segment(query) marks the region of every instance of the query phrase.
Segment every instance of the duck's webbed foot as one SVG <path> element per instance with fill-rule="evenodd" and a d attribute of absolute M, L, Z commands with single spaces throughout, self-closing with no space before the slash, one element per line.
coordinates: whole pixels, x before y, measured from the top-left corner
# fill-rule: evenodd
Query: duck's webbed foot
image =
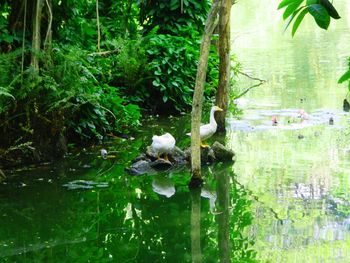
<path fill-rule="evenodd" d="M 200 144 L 201 149 L 202 148 L 208 148 L 209 146 L 209 145 L 202 142 Z"/>

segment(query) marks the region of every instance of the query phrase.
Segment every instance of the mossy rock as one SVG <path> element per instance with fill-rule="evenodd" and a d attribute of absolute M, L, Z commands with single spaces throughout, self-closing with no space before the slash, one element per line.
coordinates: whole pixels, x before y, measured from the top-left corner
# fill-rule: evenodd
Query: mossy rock
<path fill-rule="evenodd" d="M 231 150 L 227 148 L 223 145 L 220 143 L 216 141 L 212 146 L 211 148 L 215 157 L 216 160 L 219 161 L 223 162 L 230 161 L 234 161 L 235 153 Z"/>

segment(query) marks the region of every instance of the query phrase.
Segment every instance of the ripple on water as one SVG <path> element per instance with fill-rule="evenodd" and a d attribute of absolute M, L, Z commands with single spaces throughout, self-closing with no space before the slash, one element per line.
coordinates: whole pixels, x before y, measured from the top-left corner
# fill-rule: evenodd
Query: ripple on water
<path fill-rule="evenodd" d="M 104 188 L 108 187 L 108 183 L 106 182 L 99 182 L 80 180 L 73 180 L 75 181 L 67 182 L 69 183 L 62 185 L 65 187 L 69 190 L 85 190 L 97 188 Z"/>

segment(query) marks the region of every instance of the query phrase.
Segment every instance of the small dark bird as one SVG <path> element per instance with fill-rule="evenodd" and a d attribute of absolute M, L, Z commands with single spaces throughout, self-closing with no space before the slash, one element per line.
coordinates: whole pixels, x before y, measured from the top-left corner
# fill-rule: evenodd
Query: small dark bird
<path fill-rule="evenodd" d="M 334 120 L 333 117 L 330 117 L 329 120 L 329 125 L 333 125 L 334 124 Z"/>
<path fill-rule="evenodd" d="M 348 99 L 344 99 L 343 102 L 343 109 L 345 112 L 349 112 L 350 110 L 350 103 L 346 100 Z"/>

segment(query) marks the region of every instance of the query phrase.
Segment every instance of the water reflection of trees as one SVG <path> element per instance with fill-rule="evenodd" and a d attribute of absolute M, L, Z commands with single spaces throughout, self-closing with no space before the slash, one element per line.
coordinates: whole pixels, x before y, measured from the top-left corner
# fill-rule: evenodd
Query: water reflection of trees
<path fill-rule="evenodd" d="M 18 240 L 13 246 L 1 248 L 5 258 L 0 257 L 5 262 L 23 261 L 24 257 L 29 262 L 47 261 L 54 262 L 65 262 L 69 259 L 75 262 L 143 262 L 217 262 L 218 258 L 223 262 L 241 262 L 254 261 L 254 253 L 245 229 L 251 222 L 251 201 L 245 189 L 234 182 L 230 167 L 216 166 L 207 172 L 207 184 L 201 191 L 190 192 L 187 186 L 188 175 L 183 173 L 172 175 L 169 179 L 167 173 L 155 176 L 125 177 L 122 165 L 116 165 L 111 172 L 106 173 L 99 179 L 111 182 L 108 188 L 102 189 L 68 191 L 59 184 L 50 184 L 46 192 L 41 191 L 40 196 L 33 198 L 34 194 L 21 191 L 17 193 L 23 195 L 17 207 L 7 208 L 4 203 L 1 207 L 6 210 L 13 220 L 7 217 L 6 228 L 0 228 L 1 237 L 0 244 L 8 245 L 11 240 Z M 55 205 L 46 200 L 60 200 Z M 35 187 L 30 190 L 36 192 Z M 40 217 L 43 213 L 47 217 Z"/>
<path fill-rule="evenodd" d="M 252 224 L 251 199 L 249 195 L 242 185 L 237 184 L 235 180 L 233 180 L 235 176 L 232 172 L 232 167 L 226 167 L 223 165 L 218 165 L 213 168 L 212 174 L 208 176 L 213 178 L 212 184 L 216 194 L 209 195 L 202 192 L 202 196 L 209 197 L 210 201 L 215 198 L 216 203 L 215 211 L 209 208 L 212 213 L 207 213 L 207 216 L 200 218 L 200 200 L 199 191 L 192 192 L 191 229 L 192 258 L 193 262 L 201 262 L 203 257 L 203 262 L 209 262 L 213 260 L 213 255 L 217 255 L 221 262 L 255 262 L 256 253 L 252 247 L 254 241 L 248 236 L 246 228 Z M 200 244 L 198 236 L 202 236 L 203 249 Z M 203 242 L 203 240 L 210 239 L 212 242 Z M 200 226 L 200 219 L 202 219 L 202 226 Z M 213 240 L 213 233 L 217 237 Z M 213 220 L 207 220 L 209 216 Z"/>
<path fill-rule="evenodd" d="M 223 213 L 218 215 L 219 231 L 222 229 L 223 233 L 218 236 L 226 239 L 229 234 L 230 245 L 231 249 L 230 250 L 231 253 L 230 258 L 235 262 L 253 262 L 255 258 L 256 253 L 252 247 L 254 240 L 248 236 L 246 228 L 252 224 L 253 217 L 251 205 L 252 205 L 252 200 L 246 189 L 235 180 L 236 175 L 231 171 L 232 167 L 226 167 L 226 169 L 221 170 L 221 172 L 216 174 L 217 183 L 218 203 L 219 207 L 222 207 Z M 219 254 L 225 259 L 228 255 L 229 248 L 225 242 L 220 246 L 220 239 L 219 241 L 219 247 L 223 251 Z"/>

